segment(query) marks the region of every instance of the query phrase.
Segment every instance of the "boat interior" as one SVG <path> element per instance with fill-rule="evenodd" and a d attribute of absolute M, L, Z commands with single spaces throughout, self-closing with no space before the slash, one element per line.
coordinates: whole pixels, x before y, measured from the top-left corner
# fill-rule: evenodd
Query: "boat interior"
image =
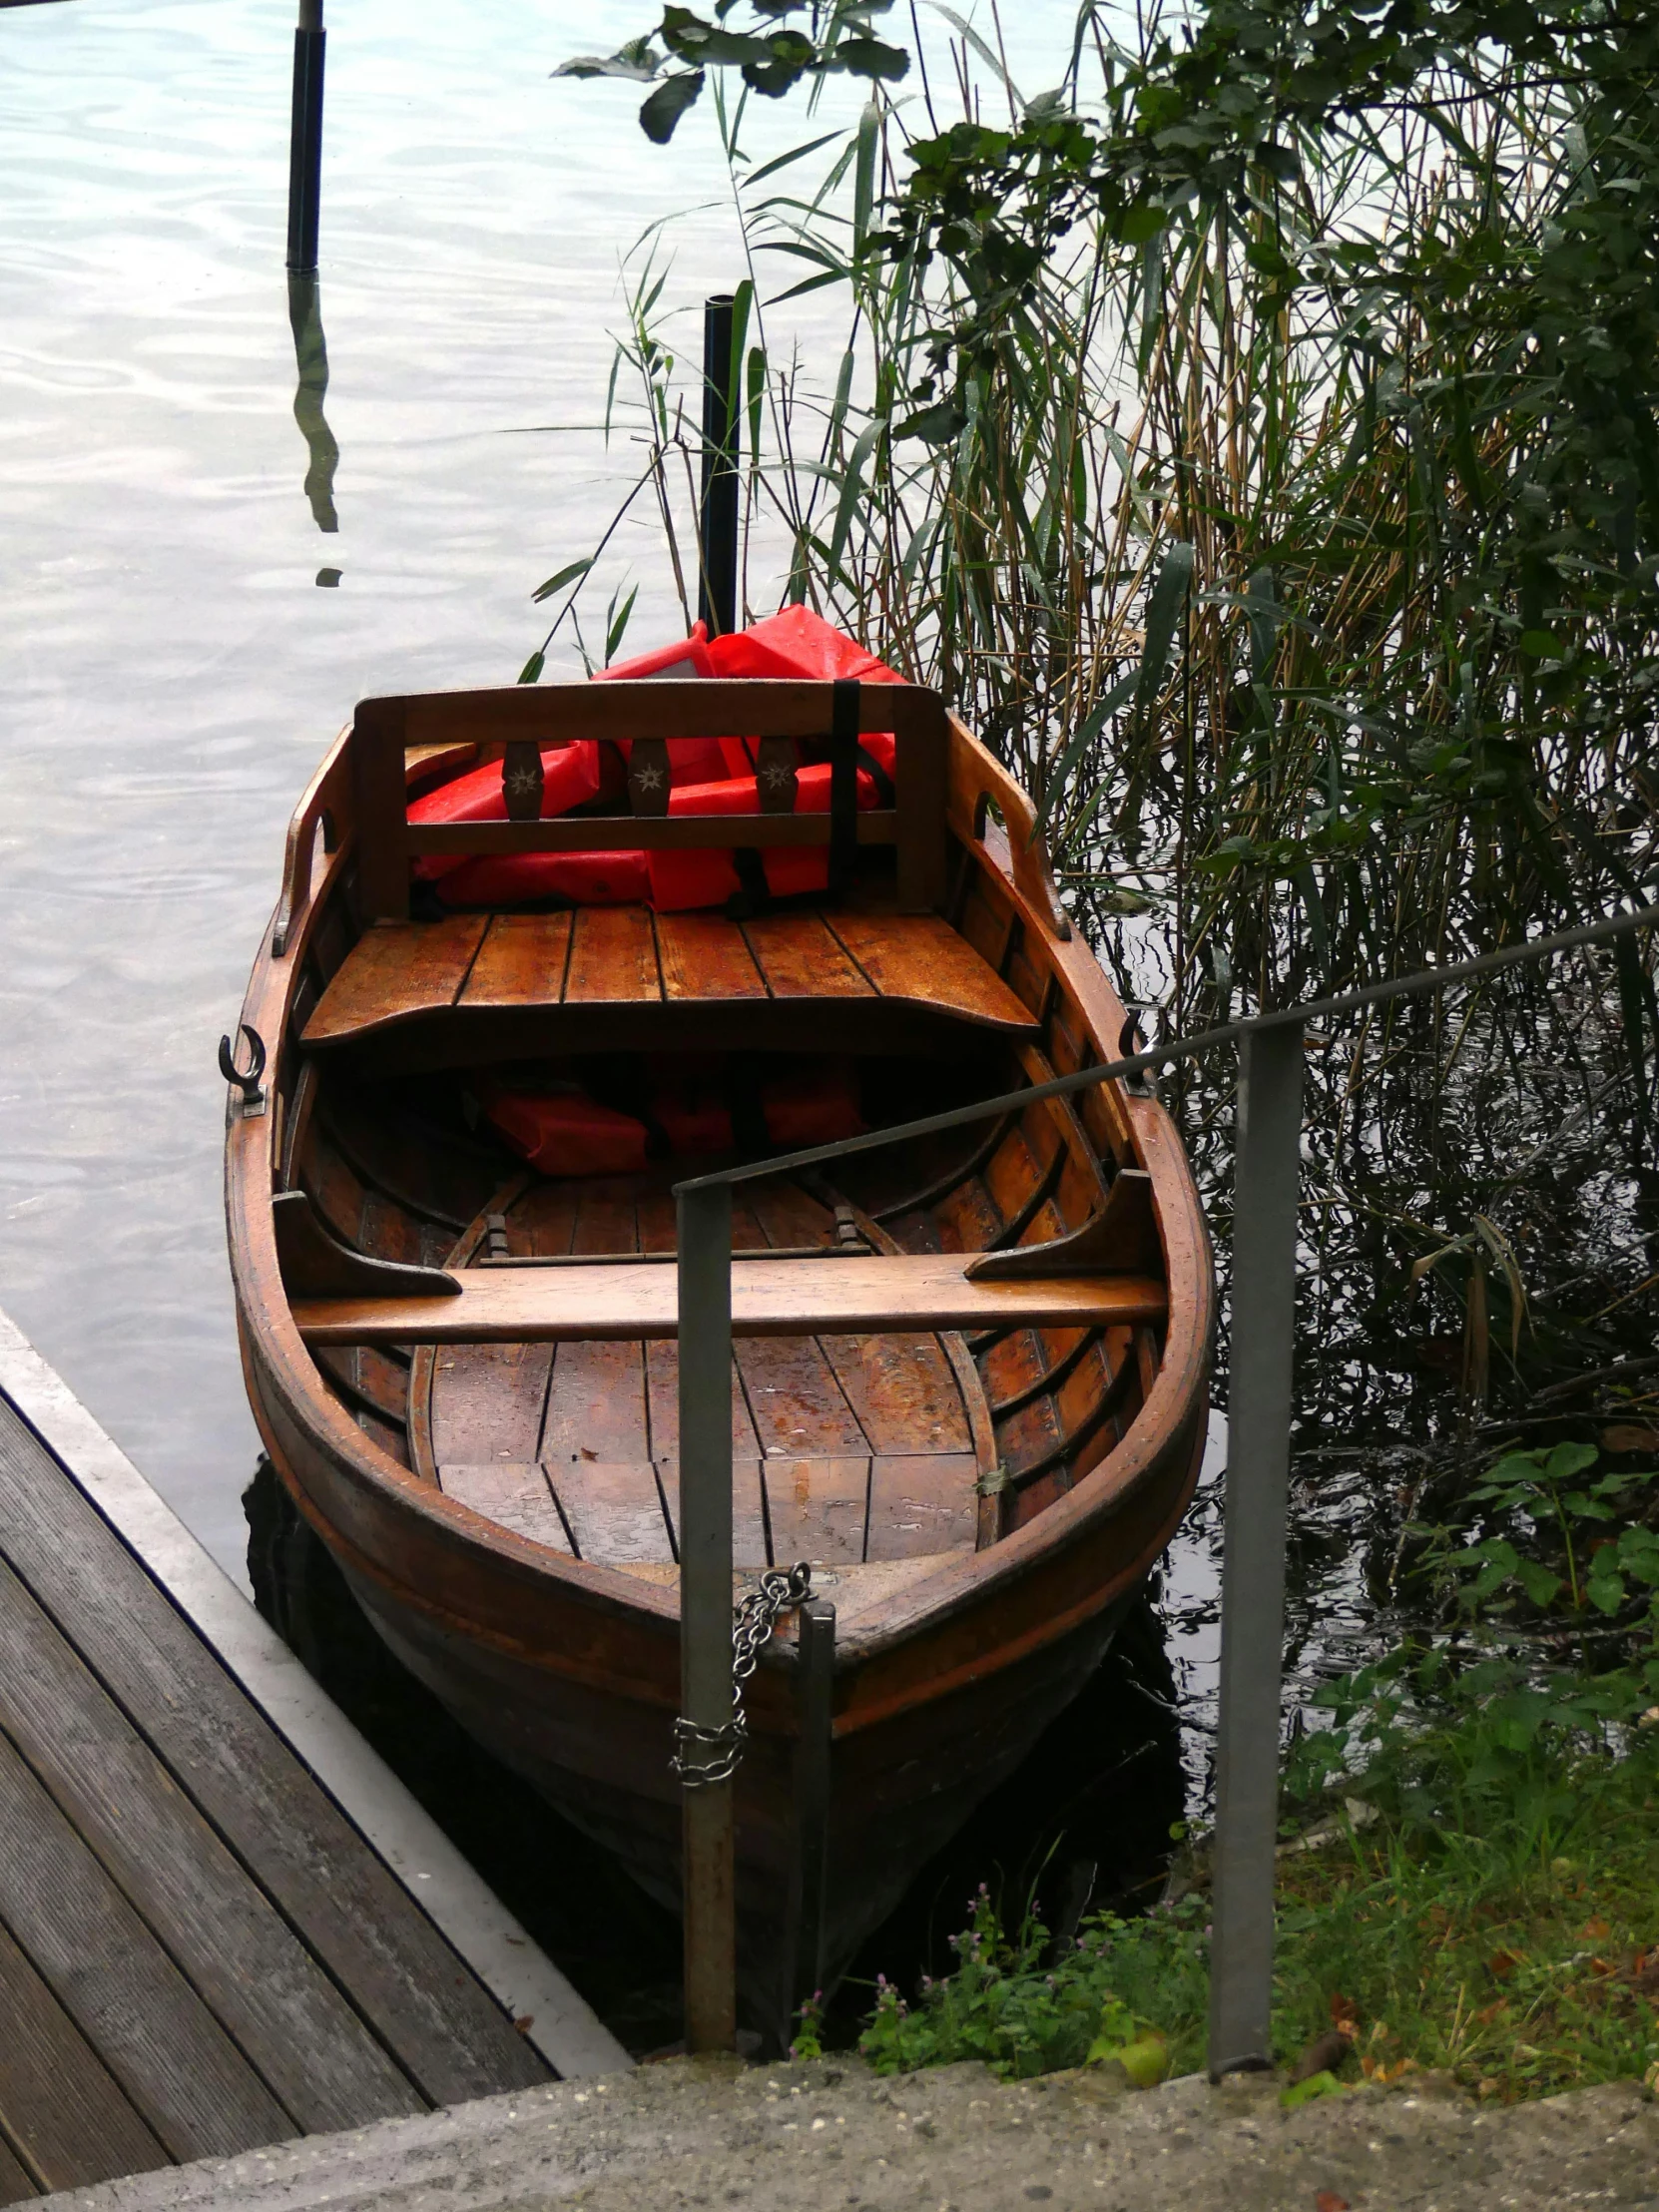
<path fill-rule="evenodd" d="M 830 891 L 690 913 L 637 903 L 448 911 L 408 887 L 412 851 L 527 848 L 539 831 L 649 842 L 662 821 L 484 825 L 418 835 L 406 802 L 491 753 L 491 732 L 421 748 L 409 713 L 386 717 L 376 764 L 341 743 L 296 816 L 274 947 L 295 957 L 275 1139 L 283 1278 L 322 1380 L 368 1440 L 418 1482 L 555 1553 L 666 1579 L 677 1562 L 677 1356 L 672 1317 L 676 1182 L 693 1173 L 894 1124 L 1040 1082 L 1102 1056 L 1043 948 L 1063 931 L 1022 795 L 959 729 L 932 752 L 931 782 L 903 778 L 885 829 L 860 816 L 856 862 Z M 745 1571 L 805 1559 L 839 1571 L 977 1551 L 1034 1520 L 1109 1455 L 1139 1411 L 1163 1354 L 1162 1266 L 1150 1180 L 1137 1169 L 1124 1102 L 1106 1088 L 740 1187 L 735 1195 L 735 1564 Z M 1095 1260 L 1057 1286 L 1020 1257 L 1093 1225 Z M 309 875 L 344 819 L 355 828 L 349 861 L 308 904 Z M 380 1265 L 357 1281 L 326 1259 L 343 1251 Z"/>

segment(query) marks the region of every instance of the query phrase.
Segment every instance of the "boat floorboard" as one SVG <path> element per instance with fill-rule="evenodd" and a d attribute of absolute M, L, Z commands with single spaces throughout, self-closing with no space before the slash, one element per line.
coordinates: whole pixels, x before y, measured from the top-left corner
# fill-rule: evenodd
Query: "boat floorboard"
<path fill-rule="evenodd" d="M 0 2203 L 517 2088 L 550 2078 L 546 2064 L 4 1394 L 0 1394 Z"/>

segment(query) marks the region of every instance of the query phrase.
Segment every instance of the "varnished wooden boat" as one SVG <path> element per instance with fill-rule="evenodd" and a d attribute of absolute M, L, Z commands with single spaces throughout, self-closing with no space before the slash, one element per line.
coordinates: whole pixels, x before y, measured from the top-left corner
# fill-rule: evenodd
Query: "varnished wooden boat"
<path fill-rule="evenodd" d="M 669 1764 L 678 1694 L 674 1273 L 673 1159 L 626 1177 L 541 1177 L 468 1116 L 480 1071 L 538 1062 L 621 1080 L 648 1055 L 716 1054 L 751 1087 L 794 1054 L 839 1054 L 855 1065 L 866 1120 L 891 1123 L 1113 1057 L 1125 1010 L 1059 907 L 1024 794 L 930 693 L 862 686 L 862 729 L 897 731 L 895 801 L 857 818 L 857 873 L 839 891 L 737 918 L 624 906 L 410 918 L 410 852 L 824 841 L 846 827 L 792 814 L 688 825 L 659 814 L 411 830 L 405 794 L 531 743 L 632 737 L 636 773 L 662 738 L 740 731 L 809 740 L 830 727 L 829 685 L 710 682 L 573 686 L 365 702 L 329 754 L 292 819 L 279 907 L 256 962 L 242 1019 L 270 1048 L 258 1099 L 231 1092 L 226 1176 L 230 1244 L 248 1388 L 272 1460 L 385 1641 L 474 1734 L 675 1903 L 680 1819 Z M 734 1235 L 739 1342 L 733 1392 L 738 1579 L 804 1557 L 838 1610 L 827 1965 L 833 1977 L 907 1882 L 1081 1686 L 1189 1501 L 1203 1444 L 1214 1288 L 1206 1234 L 1186 1159 L 1164 1108 L 1116 1082 L 984 1124 L 740 1190 Z M 740 1953 L 749 2015 L 775 2027 L 785 2004 L 794 1653 L 787 1625 L 750 1688 L 751 1743 L 738 1779 Z M 1088 1276 L 1058 1276 L 1036 1248 L 1109 1216 L 1111 1249 Z M 1020 1249 L 1023 1277 L 976 1278 L 971 1256 Z"/>

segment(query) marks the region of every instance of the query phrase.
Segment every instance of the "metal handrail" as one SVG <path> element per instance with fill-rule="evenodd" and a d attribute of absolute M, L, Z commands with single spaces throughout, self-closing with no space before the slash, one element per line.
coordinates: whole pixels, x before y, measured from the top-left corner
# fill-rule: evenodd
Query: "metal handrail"
<path fill-rule="evenodd" d="M 686 1179 L 673 1187 L 678 1209 L 682 1701 L 692 1740 L 710 1744 L 710 1766 L 732 1724 L 732 1452 L 731 1409 L 732 1189 L 737 1185 L 961 1127 L 1237 1044 L 1240 1048 L 1231 1298 L 1232 1354 L 1225 1505 L 1209 2038 L 1211 2078 L 1271 2065 L 1275 1866 L 1305 1025 L 1470 981 L 1659 924 L 1658 901 L 1472 958 L 1257 1014 L 940 1114 Z M 687 2045 L 693 2050 L 733 2047 L 736 2031 L 733 1801 L 730 1779 L 684 1793 Z M 821 1681 L 816 1708 L 828 1731 L 828 1690 Z M 828 1791 L 828 1739 L 816 1748 Z M 823 1833 L 803 1841 L 822 1857 Z"/>
<path fill-rule="evenodd" d="M 984 1101 L 819 1146 L 749 1162 L 682 1181 L 673 1186 L 673 1195 L 738 1184 L 963 1126 L 1048 1099 L 1074 1095 L 1103 1081 L 1156 1070 L 1175 1060 L 1195 1059 L 1263 1030 L 1330 1018 L 1527 964 L 1592 943 L 1610 940 L 1640 927 L 1659 924 L 1658 902 L 1466 960 L 1391 978 L 1346 993 L 1272 1009 Z"/>

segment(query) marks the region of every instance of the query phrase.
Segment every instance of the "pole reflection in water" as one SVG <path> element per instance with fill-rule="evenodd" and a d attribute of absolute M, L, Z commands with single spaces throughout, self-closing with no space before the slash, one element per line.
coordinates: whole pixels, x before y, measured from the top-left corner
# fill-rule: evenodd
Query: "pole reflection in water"
<path fill-rule="evenodd" d="M 308 448 L 310 460 L 303 486 L 317 528 L 324 533 L 337 533 L 338 522 L 333 493 L 334 474 L 340 451 L 322 410 L 329 377 L 318 280 L 314 274 L 290 273 L 287 278 L 289 319 L 295 346 L 297 380 L 292 412 Z"/>

